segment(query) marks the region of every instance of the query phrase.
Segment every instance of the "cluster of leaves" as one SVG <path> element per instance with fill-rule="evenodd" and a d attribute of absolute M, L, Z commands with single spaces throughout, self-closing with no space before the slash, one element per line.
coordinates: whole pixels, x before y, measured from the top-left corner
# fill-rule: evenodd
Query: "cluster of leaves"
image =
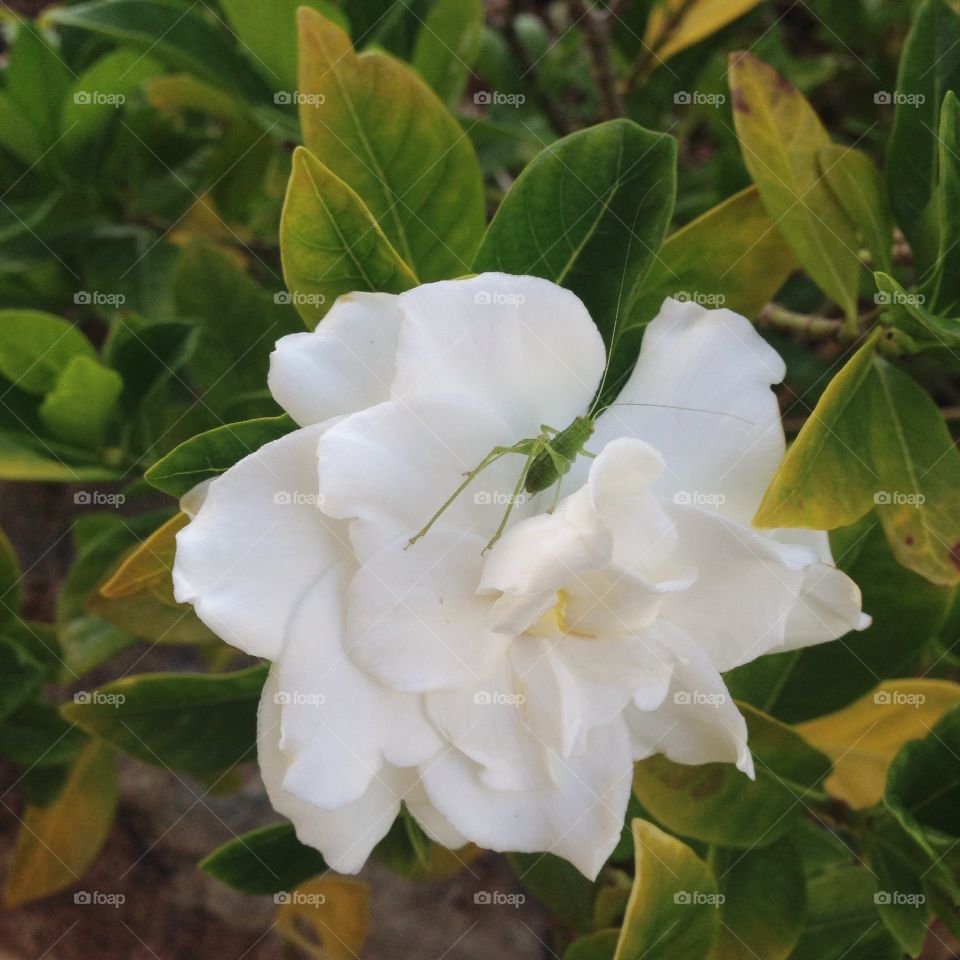
<path fill-rule="evenodd" d="M 873 627 L 835 644 L 764 658 L 727 676 L 747 718 L 759 775 L 754 783 L 730 766 L 680 767 L 658 756 L 638 765 L 624 838 L 595 885 L 552 856 L 511 856 L 520 880 L 559 917 L 558 944 L 572 960 L 893 957 L 919 954 L 929 930 L 959 937 L 960 686 L 950 680 L 960 608 L 960 460 L 940 407 L 953 401 L 960 323 L 959 15 L 946 0 L 922 0 L 907 31 L 901 4 L 804 5 L 805 52 L 793 53 L 775 12 L 757 0 L 565 4 L 486 25 L 480 0 L 365 2 L 222 0 L 216 10 L 170 0 L 88 0 L 16 26 L 0 88 L 0 163 L 11 226 L 0 232 L 0 447 L 0 479 L 78 483 L 80 503 L 126 498 L 137 511 L 87 513 L 73 527 L 75 558 L 51 625 L 21 613 L 19 566 L 6 540 L 0 541 L 0 756 L 19 768 L 28 803 L 5 890 L 16 905 L 68 886 L 88 867 L 107 834 L 117 802 L 115 751 L 224 790 L 254 754 L 255 712 L 266 667 L 244 667 L 171 593 L 174 536 L 186 518 L 147 493 L 179 497 L 293 426 L 265 392 L 268 352 L 279 335 L 319 323 L 338 295 L 355 290 L 399 292 L 419 283 L 493 269 L 549 278 L 582 297 L 608 342 L 611 389 L 633 362 L 644 328 L 666 295 L 704 296 L 757 320 L 790 362 L 793 413 L 804 422 L 756 517 L 759 525 L 829 528 L 838 562 L 862 587 Z M 308 919 L 319 939 L 362 944 L 366 896 L 354 882 L 325 876 L 323 861 L 280 822 L 241 837 L 210 855 L 202 868 L 241 891 L 263 895 L 304 885 L 327 899 Z M 477 852 L 438 849 L 403 815 L 375 855 L 412 879 L 443 879 Z M 204 672 L 133 675 L 84 691 L 84 677 L 136 642 L 185 646 L 203 657 Z M 907 32 L 901 57 L 836 52 L 877 48 L 891 26 Z M 295 940 L 303 917 L 288 903 L 279 927 Z M 824 91 L 843 90 L 841 115 Z M 760 35 L 749 54 L 726 52 Z"/>

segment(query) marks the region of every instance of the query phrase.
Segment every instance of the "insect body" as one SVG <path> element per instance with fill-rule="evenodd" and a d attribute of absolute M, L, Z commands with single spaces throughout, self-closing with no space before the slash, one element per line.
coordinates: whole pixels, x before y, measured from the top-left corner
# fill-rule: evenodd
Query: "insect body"
<path fill-rule="evenodd" d="M 570 467 L 579 454 L 586 453 L 584 446 L 594 431 L 594 419 L 586 416 L 578 416 L 568 427 L 560 431 L 553 431 L 546 447 L 535 457 L 526 474 L 524 489 L 531 494 L 541 492 L 560 480 Z M 543 425 L 542 432 L 547 433 L 552 429 Z"/>

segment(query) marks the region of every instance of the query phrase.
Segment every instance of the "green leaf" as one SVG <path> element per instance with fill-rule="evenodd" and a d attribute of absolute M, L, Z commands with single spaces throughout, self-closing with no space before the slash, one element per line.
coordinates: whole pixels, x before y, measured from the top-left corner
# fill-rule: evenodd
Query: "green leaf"
<path fill-rule="evenodd" d="M 730 55 L 730 80 L 735 126 L 745 163 L 759 191 L 767 210 L 815 283 L 851 317 L 856 316 L 860 267 L 855 230 L 824 182 L 818 163 L 818 152 L 832 141 L 804 96 L 768 65 L 753 54 L 737 52 Z"/>
<path fill-rule="evenodd" d="M 937 861 L 960 835 L 960 764 L 956 761 L 960 752 L 960 704 L 945 713 L 924 738 L 910 741 L 902 747 L 890 766 L 885 793 L 885 803 L 907 831 Z"/>
<path fill-rule="evenodd" d="M 216 675 L 194 674 L 148 674 L 129 677 L 110 683 L 63 707 L 64 716 L 84 729 L 103 738 L 120 750 L 145 762 L 196 775 L 224 771 L 255 758 L 257 702 L 267 673 L 265 666 L 258 666 L 238 672 Z"/>
<path fill-rule="evenodd" d="M 189 368 L 203 390 L 202 403 L 218 427 L 232 412 L 235 417 L 238 403 L 261 394 L 248 416 L 271 416 L 278 412 L 275 403 L 265 395 L 270 353 L 278 339 L 285 334 L 302 330 L 295 311 L 286 303 L 281 290 L 265 291 L 249 277 L 230 254 L 209 242 L 195 239 L 186 249 L 174 282 L 177 305 L 181 315 L 201 321 L 200 338 Z"/>
<path fill-rule="evenodd" d="M 77 462 L 73 460 L 62 459 L 54 441 L 38 440 L 0 431 L 0 480 L 35 481 L 73 483 L 88 481 L 108 481 L 118 479 L 120 474 L 115 469 L 101 465 Z"/>
<path fill-rule="evenodd" d="M 293 825 L 286 820 L 248 832 L 222 845 L 200 862 L 199 868 L 232 888 L 248 894 L 268 895 L 281 891 L 290 891 L 312 877 L 326 872 L 328 868 L 321 854 L 298 841 Z"/>
<path fill-rule="evenodd" d="M 82 356 L 92 360 L 96 358 L 94 348 L 83 334 L 71 324 L 53 315 L 34 310 L 6 309 L 0 311 L 0 373 L 20 389 L 39 396 L 53 389 L 60 376 L 74 357 Z"/>
<path fill-rule="evenodd" d="M 59 149 L 70 155 L 92 140 L 108 125 L 117 118 L 127 99 L 138 90 L 144 82 L 158 74 L 162 68 L 156 62 L 135 51 L 121 49 L 104 55 L 73 80 L 65 98 L 60 118 L 60 138 Z"/>
<path fill-rule="evenodd" d="M 644 278 L 658 253 L 672 213 L 675 194 L 675 142 L 669 135 L 651 132 L 628 120 L 614 120 L 569 135 L 546 148 L 531 161 L 509 191 L 486 232 L 474 268 L 476 272 L 492 270 L 543 277 L 575 292 L 583 301 L 609 344 L 618 322 L 625 322 Z"/>
<path fill-rule="evenodd" d="M 923 293 L 909 292 L 890 275 L 878 271 L 875 275 L 878 291 L 875 299 L 883 309 L 884 322 L 891 323 L 915 339 L 927 339 L 930 345 L 939 346 L 943 345 L 950 346 L 960 342 L 960 320 L 938 316 L 925 308 L 926 297 Z"/>
<path fill-rule="evenodd" d="M 412 61 L 413 66 L 444 103 L 452 110 L 456 110 L 462 100 L 469 76 L 481 48 L 484 26 L 484 8 L 482 0 L 438 0 L 423 23 L 418 33 Z"/>
<path fill-rule="evenodd" d="M 741 960 L 745 957 L 755 956 L 768 960 L 787 960 L 802 933 L 806 903 L 805 880 L 801 861 L 792 843 L 785 837 L 771 845 L 745 851 L 724 849 L 718 851 L 712 862 L 721 894 L 725 898 L 720 910 L 720 935 L 708 960 Z"/>
<path fill-rule="evenodd" d="M 0 635 L 0 723 L 4 720 L 34 694 L 39 688 L 45 677 L 44 667 L 19 645 L 6 636 Z"/>
<path fill-rule="evenodd" d="M 685 844 L 648 822 L 638 819 L 633 821 L 635 848 L 635 878 L 614 960 L 702 960 L 709 955 L 717 936 L 720 922 L 716 881 L 707 865 Z"/>
<path fill-rule="evenodd" d="M 802 721 L 839 709 L 875 687 L 878 678 L 904 676 L 917 667 L 922 652 L 938 633 L 957 590 L 938 586 L 901 566 L 891 552 L 881 525 L 872 512 L 854 526 L 833 532 L 831 543 L 836 562 L 862 590 L 863 608 L 874 620 L 866 630 L 848 633 L 841 641 L 765 657 L 739 668 L 727 675 L 728 688 L 734 696 L 743 697 L 788 723 Z"/>
<path fill-rule="evenodd" d="M 236 92 L 249 99 L 265 104 L 271 101 L 263 82 L 246 60 L 235 51 L 226 33 L 218 30 L 192 8 L 184 9 L 183 5 L 169 0 L 93 0 L 89 2 L 48 11 L 45 15 L 52 22 L 94 32 L 127 43 L 134 48 L 148 52 L 152 58 L 194 73 L 214 84 Z"/>
<path fill-rule="evenodd" d="M 285 279 L 294 303 L 308 327 L 314 328 L 340 296 L 355 291 L 399 293 L 417 284 L 416 278 L 397 253 L 358 195 L 303 147 L 294 152 L 292 170 L 282 216 L 280 240 Z"/>
<path fill-rule="evenodd" d="M 826 530 L 851 524 L 874 507 L 898 562 L 936 584 L 950 586 L 960 582 L 960 456 L 939 411 L 928 394 L 911 379 L 876 354 L 875 347 L 882 332 L 879 328 L 831 382 L 785 457 L 764 496 L 753 522 L 760 527 L 801 527 Z"/>
<path fill-rule="evenodd" d="M 844 864 L 830 866 L 810 879 L 807 888 L 807 917 L 804 933 L 789 960 L 903 960 L 900 949 L 887 932 L 878 914 L 875 899 L 877 890 L 875 877 L 861 866 Z"/>
<path fill-rule="evenodd" d="M 653 7 L 647 21 L 643 39 L 643 48 L 655 50 L 657 63 L 661 63 L 677 53 L 715 33 L 756 6 L 761 0 L 664 0 L 664 2 Z"/>
<path fill-rule="evenodd" d="M 892 270 L 893 223 L 881 176 L 872 159 L 865 153 L 855 148 L 830 144 L 820 149 L 818 159 L 820 170 L 837 203 L 845 212 L 856 232 L 860 244 L 868 249 L 877 268 L 886 271 Z"/>
<path fill-rule="evenodd" d="M 913 247 L 921 245 L 921 235 L 933 196 L 937 174 L 939 115 L 945 91 L 960 86 L 960 19 L 943 0 L 924 0 L 918 8 L 901 56 L 896 84 L 897 103 L 895 108 L 893 127 L 887 147 L 886 172 L 888 195 L 897 222 Z"/>
<path fill-rule="evenodd" d="M 623 335 L 638 333 L 656 315 L 665 297 L 705 299 L 712 305 L 725 307 L 750 318 L 756 317 L 767 302 L 771 300 L 797 266 L 796 257 L 765 210 L 756 187 L 750 187 L 734 195 L 700 216 L 667 238 L 644 281 Z"/>
<path fill-rule="evenodd" d="M 423 282 L 459 276 L 469 271 L 485 220 L 481 173 L 470 141 L 430 88 L 407 66 L 380 53 L 355 54 L 347 34 L 312 10 L 302 8 L 297 12 L 300 38 L 299 91 L 301 95 L 300 116 L 304 145 L 336 176 L 345 182 L 364 202 L 405 263 Z"/>
<path fill-rule="evenodd" d="M 947 91 L 942 104 L 938 142 L 939 178 L 935 193 L 939 224 L 939 246 L 931 277 L 922 286 L 929 299 L 929 310 L 935 314 L 954 316 L 960 311 L 960 249 L 960 152 L 960 103 L 953 91 Z"/>
<path fill-rule="evenodd" d="M 52 46 L 34 24 L 20 20 L 4 73 L 6 94 L 16 106 L 23 121 L 36 132 L 36 143 L 44 150 L 53 146 L 58 139 L 60 118 L 63 101 L 72 78 L 72 72 L 67 66 L 61 53 Z M 30 160 L 40 160 L 39 155 Z"/>
<path fill-rule="evenodd" d="M 601 930 L 575 940 L 563 955 L 563 960 L 613 960 L 619 939 L 620 931 L 616 929 Z"/>
<path fill-rule="evenodd" d="M 286 415 L 275 417 L 260 418 L 221 426 L 197 435 L 181 444 L 151 467 L 143 476 L 151 485 L 164 492 L 179 498 L 204 481 L 216 477 L 265 444 L 280 438 L 296 428 L 296 424 Z"/>
<path fill-rule="evenodd" d="M 543 904 L 566 925 L 575 931 L 584 933 L 592 930 L 594 926 L 594 903 L 596 895 L 596 886 L 567 861 L 549 853 L 540 854 L 510 853 L 507 858 L 523 887 Z"/>
<path fill-rule="evenodd" d="M 764 846 L 773 842 L 787 830 L 803 810 L 801 799 L 809 791 L 817 788 L 830 771 L 830 761 L 789 727 L 745 704 L 739 705 L 747 720 L 749 741 L 756 768 L 756 780 L 752 781 L 730 763 L 715 763 L 692 766 L 676 764 L 658 755 L 635 764 L 634 793 L 646 811 L 673 832 L 705 842 L 736 847 Z"/>
<path fill-rule="evenodd" d="M 117 778 L 113 753 L 102 744 L 92 740 L 78 758 L 57 800 L 44 808 L 28 807 L 22 819 L 4 889 L 4 901 L 11 908 L 47 896 L 76 883 L 88 869 L 99 852 L 112 826 L 118 799 Z"/>
<path fill-rule="evenodd" d="M 345 13 L 331 0 L 271 0 L 270 4 L 257 0 L 220 0 L 230 26 L 270 87 L 277 92 L 293 93 L 297 85 L 297 35 L 296 12 L 300 6 L 308 6 L 344 29 L 348 27 Z"/>
<path fill-rule="evenodd" d="M 54 707 L 42 702 L 28 701 L 6 718 L 0 726 L 0 756 L 27 768 L 40 767 L 55 767 L 73 762 L 89 739 L 81 730 L 68 724 Z"/>
<path fill-rule="evenodd" d="M 85 356 L 75 356 L 69 362 L 60 375 L 55 386 L 46 396 L 39 410 L 40 418 L 53 435 L 92 449 L 99 449 L 105 441 L 108 429 L 117 413 L 117 402 L 123 388 L 123 381 L 116 372 Z"/>
<path fill-rule="evenodd" d="M 22 599 L 21 573 L 20 565 L 12 545 L 6 534 L 0 528 L 0 625 L 17 619 Z"/>

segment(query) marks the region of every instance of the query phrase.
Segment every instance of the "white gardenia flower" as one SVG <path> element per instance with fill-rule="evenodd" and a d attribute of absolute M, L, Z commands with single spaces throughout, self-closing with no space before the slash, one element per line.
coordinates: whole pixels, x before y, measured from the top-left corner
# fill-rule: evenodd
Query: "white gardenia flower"
<path fill-rule="evenodd" d="M 269 389 L 301 429 L 262 447 L 187 500 L 193 521 L 179 534 L 174 579 L 177 600 L 193 603 L 200 618 L 229 643 L 273 662 L 260 707 L 259 760 L 271 802 L 337 871 L 356 872 L 394 821 L 402 801 L 430 837 L 453 849 L 469 841 L 497 851 L 552 851 L 593 879 L 620 838 L 634 761 L 659 752 L 680 763 L 731 762 L 753 776 L 745 723 L 720 674 L 763 654 L 820 643 L 867 625 L 857 586 L 833 566 L 824 532 L 754 530 L 749 522 L 784 452 L 784 437 L 772 385 L 784 377 L 783 361 L 739 314 L 668 300 L 646 331 L 639 361 L 615 404 L 600 415 L 587 449 L 564 478 L 556 511 L 554 487 L 517 503 L 504 536 L 485 554 L 524 467 L 522 455 L 506 454 L 482 472 L 413 546 L 407 544 L 491 449 L 537 436 L 544 424 L 559 430 L 588 412 L 605 368 L 605 345 L 578 297 L 544 279 L 492 274 L 420 286 L 398 296 L 357 292 L 339 299 L 316 331 L 283 337 L 272 356 Z"/>

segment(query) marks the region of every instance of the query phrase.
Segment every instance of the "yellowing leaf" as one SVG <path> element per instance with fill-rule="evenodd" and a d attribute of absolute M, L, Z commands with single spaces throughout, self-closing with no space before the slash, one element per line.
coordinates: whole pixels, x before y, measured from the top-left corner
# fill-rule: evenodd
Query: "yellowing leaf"
<path fill-rule="evenodd" d="M 960 685 L 948 681 L 921 679 L 886 680 L 872 692 L 840 711 L 800 724 L 795 729 L 834 760 L 833 772 L 825 784 L 827 791 L 857 809 L 871 806 L 882 800 L 889 764 L 906 741 L 925 737 L 943 714 L 960 701 Z"/>
<path fill-rule="evenodd" d="M 49 806 L 42 808 L 28 806 L 15 842 L 12 861 L 7 877 L 4 897 L 7 907 L 13 907 L 50 895 L 79 881 L 98 853 L 112 825 L 117 801 L 117 778 L 112 752 L 101 741 L 93 740 L 81 752 L 59 797 Z"/>
<path fill-rule="evenodd" d="M 819 150 L 832 144 L 830 137 L 805 97 L 773 68 L 751 53 L 731 53 L 730 85 L 735 126 L 744 161 L 769 213 L 815 283 L 851 317 L 856 315 L 860 262 L 855 228 L 825 182 L 819 164 Z"/>
<path fill-rule="evenodd" d="M 298 947 L 309 957 L 319 960 L 357 960 L 368 934 L 370 898 L 368 886 L 360 881 L 345 877 L 325 876 L 304 883 L 293 891 L 278 895 L 285 899 L 277 914 L 276 929 L 286 939 Z"/>
<path fill-rule="evenodd" d="M 654 50 L 659 61 L 663 61 L 684 49 L 711 35 L 758 5 L 760 0 L 688 0 L 669 0 L 653 9 L 648 19 L 643 41 L 644 47 Z"/>
<path fill-rule="evenodd" d="M 469 138 L 428 85 L 409 66 L 379 52 L 355 53 L 348 34 L 310 8 L 298 9 L 300 118 L 304 146 L 363 201 L 401 258 L 422 281 L 443 279 L 468 273 L 484 226 L 483 185 L 479 165 Z"/>
<path fill-rule="evenodd" d="M 199 621 L 190 605 L 177 603 L 173 596 L 172 571 L 176 547 L 176 533 L 190 521 L 185 513 L 178 513 L 154 532 L 128 555 L 112 575 L 88 601 L 88 609 L 137 637 L 152 639 L 156 642 L 196 644 L 216 641 L 215 635 Z"/>

